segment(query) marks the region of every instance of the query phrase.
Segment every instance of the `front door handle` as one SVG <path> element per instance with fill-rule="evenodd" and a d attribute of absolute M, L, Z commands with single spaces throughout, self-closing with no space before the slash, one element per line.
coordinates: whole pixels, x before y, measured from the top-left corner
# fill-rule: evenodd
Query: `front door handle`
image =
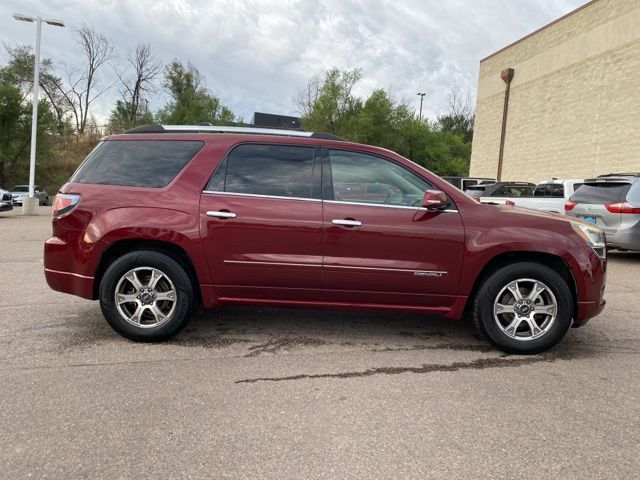
<path fill-rule="evenodd" d="M 235 218 L 238 216 L 234 213 L 229 211 L 208 211 L 207 210 L 206 215 L 210 217 L 223 218 Z"/>
<path fill-rule="evenodd" d="M 350 218 L 346 219 L 333 219 L 331 224 L 338 225 L 349 227 L 362 226 L 362 222 L 354 219 L 348 219 Z"/>

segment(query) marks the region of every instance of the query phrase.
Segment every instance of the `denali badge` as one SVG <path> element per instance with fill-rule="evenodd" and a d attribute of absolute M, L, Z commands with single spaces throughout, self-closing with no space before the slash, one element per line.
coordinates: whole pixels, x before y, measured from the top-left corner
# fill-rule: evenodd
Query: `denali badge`
<path fill-rule="evenodd" d="M 428 277 L 434 277 L 439 278 L 444 276 L 448 274 L 447 273 L 446 271 L 415 271 L 413 276 Z"/>

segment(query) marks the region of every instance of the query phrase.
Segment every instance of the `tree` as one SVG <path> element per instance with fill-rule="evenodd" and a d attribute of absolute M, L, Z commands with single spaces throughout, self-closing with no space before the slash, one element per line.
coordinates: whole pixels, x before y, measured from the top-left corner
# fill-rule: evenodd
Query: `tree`
<path fill-rule="evenodd" d="M 4 186 L 18 178 L 23 179 L 27 174 L 29 147 L 31 136 L 31 121 L 32 103 L 27 101 L 21 89 L 22 84 L 14 69 L 15 65 L 11 65 L 0 68 L 0 185 Z M 44 138 L 56 130 L 56 120 L 47 101 L 43 98 L 39 103 L 37 139 L 38 143 L 37 155 L 39 159 L 47 158 L 50 153 L 48 142 Z"/>
<path fill-rule="evenodd" d="M 308 114 L 303 117 L 303 126 L 310 129 L 323 131 L 339 135 L 343 130 L 348 129 L 348 124 L 359 112 L 362 108 L 362 101 L 353 95 L 352 91 L 355 84 L 361 80 L 363 76 L 361 69 L 346 70 L 342 71 L 335 67 L 326 72 L 313 102 L 309 107 Z M 304 92 L 298 96 L 305 96 Z"/>
<path fill-rule="evenodd" d="M 438 121 L 435 126 L 427 121 L 419 121 L 406 103 L 396 101 L 390 93 L 383 89 L 375 89 L 365 101 L 353 95 L 353 88 L 362 77 L 361 70 L 342 71 L 334 67 L 321 77 L 315 76 L 294 99 L 303 113 L 302 124 L 308 130 L 330 132 L 351 141 L 375 145 L 392 150 L 442 175 L 465 175 L 468 171 L 470 155 L 470 143 L 465 141 L 462 131 L 444 128 Z M 460 105 L 455 103 L 456 109 Z M 458 109 L 455 114 L 461 113 Z"/>
<path fill-rule="evenodd" d="M 80 134 L 84 133 L 89 117 L 90 106 L 97 98 L 111 88 L 111 85 L 101 88 L 97 79 L 97 73 L 113 56 L 113 45 L 109 39 L 91 27 L 85 25 L 73 30 L 75 39 L 81 50 L 83 59 L 83 65 L 79 71 L 75 68 L 67 68 L 67 79 L 69 86 L 67 90 L 63 88 L 61 92 L 69 102 L 76 127 L 76 131 Z"/>
<path fill-rule="evenodd" d="M 204 78 L 194 66 L 188 63 L 186 67 L 175 58 L 165 69 L 164 89 L 171 97 L 171 101 L 160 110 L 157 115 L 159 122 L 169 124 L 196 124 L 204 122 L 215 124 L 229 124 L 234 122 L 235 118 L 233 112 L 221 102 L 219 98 L 206 88 Z"/>
<path fill-rule="evenodd" d="M 316 74 L 309 80 L 304 88 L 298 91 L 296 95 L 293 98 L 294 103 L 297 105 L 299 113 L 301 117 L 307 117 L 310 113 L 320 93 L 320 89 L 323 81 L 322 75 Z"/>
<path fill-rule="evenodd" d="M 466 143 L 471 143 L 473 136 L 473 127 L 475 114 L 471 95 L 468 91 L 464 93 L 459 89 L 453 89 L 449 95 L 449 113 L 439 117 L 437 122 L 440 130 L 455 133 L 461 136 Z"/>
<path fill-rule="evenodd" d="M 115 72 L 121 84 L 120 92 L 122 100 L 117 101 L 116 108 L 112 111 L 110 119 L 110 129 L 114 131 L 128 128 L 145 123 L 152 123 L 152 116 L 148 110 L 146 94 L 156 91 L 154 83 L 161 71 L 161 65 L 155 57 L 149 44 L 139 44 L 134 52 L 129 52 L 127 56 L 128 66 L 124 71 L 119 71 L 116 67 Z M 114 126 L 118 127 L 114 130 Z"/>
<path fill-rule="evenodd" d="M 56 74 L 52 61 L 47 58 L 41 59 L 39 85 L 55 114 L 60 129 L 64 123 L 65 115 L 70 111 L 70 105 L 67 99 L 63 94 L 62 79 Z M 20 87 L 23 97 L 23 101 L 32 92 L 33 86 L 33 77 L 34 55 L 31 50 L 31 46 L 18 46 L 14 47 L 6 47 L 9 58 L 9 62 L 4 70 L 5 79 L 10 74 L 13 78 L 13 82 Z"/>

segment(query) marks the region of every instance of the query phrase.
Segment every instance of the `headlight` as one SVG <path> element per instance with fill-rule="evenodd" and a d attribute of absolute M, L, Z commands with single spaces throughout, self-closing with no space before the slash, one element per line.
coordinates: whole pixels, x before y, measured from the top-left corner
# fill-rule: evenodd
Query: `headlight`
<path fill-rule="evenodd" d="M 587 244 L 597 253 L 600 258 L 606 258 L 606 237 L 604 231 L 598 227 L 581 222 L 571 222 L 572 227 L 577 234 L 584 239 Z"/>

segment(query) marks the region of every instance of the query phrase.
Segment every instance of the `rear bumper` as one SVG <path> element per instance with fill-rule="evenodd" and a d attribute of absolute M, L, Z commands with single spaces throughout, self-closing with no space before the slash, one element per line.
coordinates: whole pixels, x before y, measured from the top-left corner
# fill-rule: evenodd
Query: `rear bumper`
<path fill-rule="evenodd" d="M 81 275 L 69 272 L 53 270 L 45 268 L 45 277 L 49 286 L 54 290 L 88 299 L 93 299 L 93 284 L 94 278 Z"/>
<path fill-rule="evenodd" d="M 82 297 L 88 299 L 94 299 L 93 291 L 94 277 L 86 274 L 82 267 L 83 263 L 79 261 L 75 254 L 73 245 L 58 237 L 51 237 L 45 242 L 44 249 L 44 271 L 46 280 L 49 286 L 54 290 Z M 92 274 L 94 270 L 90 270 Z M 72 269 L 76 271 L 69 271 Z"/>
<path fill-rule="evenodd" d="M 640 250 L 640 229 L 636 228 L 631 228 L 629 229 L 620 229 L 614 233 L 608 234 L 606 238 L 608 247 L 615 247 L 630 250 Z"/>

